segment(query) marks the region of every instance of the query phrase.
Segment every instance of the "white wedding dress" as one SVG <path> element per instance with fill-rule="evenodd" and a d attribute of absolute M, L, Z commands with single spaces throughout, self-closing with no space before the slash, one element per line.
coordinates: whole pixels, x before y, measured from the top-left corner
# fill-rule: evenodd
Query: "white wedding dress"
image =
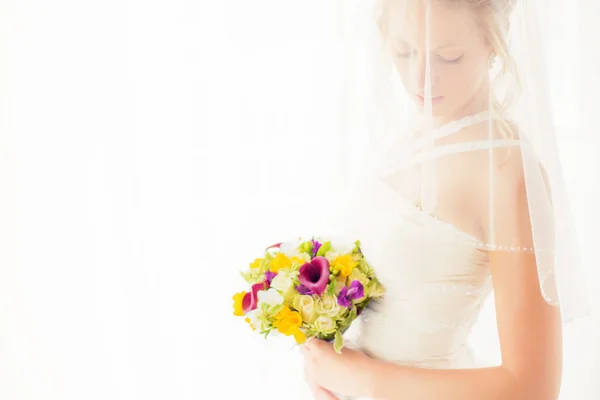
<path fill-rule="evenodd" d="M 384 298 L 373 302 L 349 332 L 350 340 L 367 354 L 376 358 L 406 365 L 434 368 L 471 368 L 477 365 L 467 346 L 467 339 L 484 301 L 492 289 L 491 278 L 486 251 L 478 247 L 472 239 L 451 225 L 436 219 L 407 204 L 399 207 L 397 216 L 391 219 L 389 214 L 378 214 L 374 208 L 365 219 L 360 234 L 362 250 L 375 270 L 386 290 Z"/>
<path fill-rule="evenodd" d="M 474 368 L 483 366 L 471 350 L 468 343 L 469 336 L 485 300 L 492 292 L 491 273 L 489 269 L 487 247 L 475 238 L 454 226 L 426 213 L 411 203 L 402 199 L 381 180 L 371 179 L 367 185 L 360 187 L 361 193 L 352 211 L 352 225 L 347 233 L 361 241 L 361 248 L 387 291 L 384 297 L 372 303 L 345 335 L 352 344 L 374 358 L 414 367 L 444 369 Z M 468 118 L 445 126 L 447 135 L 479 122 L 476 118 Z M 471 143 L 461 143 L 465 150 L 475 149 Z"/>

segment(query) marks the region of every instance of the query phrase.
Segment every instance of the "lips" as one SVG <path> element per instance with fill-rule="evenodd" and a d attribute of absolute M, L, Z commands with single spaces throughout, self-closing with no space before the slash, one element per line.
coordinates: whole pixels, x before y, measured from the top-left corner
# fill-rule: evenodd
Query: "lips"
<path fill-rule="evenodd" d="M 433 97 L 432 95 L 431 100 L 431 104 L 435 105 L 442 101 L 444 98 L 444 96 L 439 96 Z M 419 103 L 423 105 L 425 104 L 425 98 L 421 94 L 417 94 L 416 96 Z"/>

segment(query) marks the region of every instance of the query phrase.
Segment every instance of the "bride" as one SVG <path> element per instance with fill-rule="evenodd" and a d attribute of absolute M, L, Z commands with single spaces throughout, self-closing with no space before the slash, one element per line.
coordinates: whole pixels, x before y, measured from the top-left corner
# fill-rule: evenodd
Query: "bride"
<path fill-rule="evenodd" d="M 381 46 L 363 46 L 371 54 L 375 73 L 371 77 L 376 86 L 378 124 L 370 124 L 371 143 L 353 181 L 356 187 L 346 210 L 353 216 L 344 233 L 361 240 L 361 246 L 387 289 L 382 301 L 372 304 L 347 334 L 354 346 L 338 355 L 327 341 L 311 340 L 301 348 L 305 363 L 305 377 L 316 398 L 436 399 L 557 399 L 561 388 L 563 340 L 562 323 L 584 312 L 583 287 L 559 164 L 544 73 L 543 44 L 538 42 L 534 2 L 523 0 L 381 0 L 372 25 Z M 484 365 L 472 351 L 467 340 L 484 302 L 493 292 L 501 355 L 501 365 Z M 384 130 L 382 135 L 375 134 L 375 126 Z"/>

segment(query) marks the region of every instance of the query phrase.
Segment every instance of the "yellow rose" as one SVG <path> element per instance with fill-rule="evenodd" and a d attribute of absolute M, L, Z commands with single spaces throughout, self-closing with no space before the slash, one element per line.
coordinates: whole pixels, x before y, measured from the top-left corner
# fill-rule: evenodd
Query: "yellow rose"
<path fill-rule="evenodd" d="M 300 312 L 303 321 L 310 324 L 314 322 L 318 316 L 315 307 L 315 302 L 312 296 L 306 295 L 301 295 L 298 300 L 297 308 Z"/>
<path fill-rule="evenodd" d="M 315 303 L 315 307 L 316 311 L 319 316 L 323 316 L 336 317 L 340 312 L 342 310 L 340 306 L 337 302 L 336 296 L 324 294 L 321 298 L 317 299 Z"/>
<path fill-rule="evenodd" d="M 244 297 L 247 293 L 243 291 L 238 293 L 237 293 L 233 296 L 234 306 L 234 316 L 244 316 L 243 307 L 242 309 L 242 304 Z"/>

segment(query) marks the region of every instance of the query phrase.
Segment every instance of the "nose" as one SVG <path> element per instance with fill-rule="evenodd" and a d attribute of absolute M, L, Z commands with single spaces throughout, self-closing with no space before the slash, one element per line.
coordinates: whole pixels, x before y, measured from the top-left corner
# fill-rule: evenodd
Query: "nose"
<path fill-rule="evenodd" d="M 420 53 L 418 57 L 414 57 L 411 67 L 411 75 L 417 92 L 425 98 L 428 92 L 433 93 L 437 82 L 435 70 L 432 62 L 427 56 Z M 429 84 L 430 88 L 427 88 Z"/>

